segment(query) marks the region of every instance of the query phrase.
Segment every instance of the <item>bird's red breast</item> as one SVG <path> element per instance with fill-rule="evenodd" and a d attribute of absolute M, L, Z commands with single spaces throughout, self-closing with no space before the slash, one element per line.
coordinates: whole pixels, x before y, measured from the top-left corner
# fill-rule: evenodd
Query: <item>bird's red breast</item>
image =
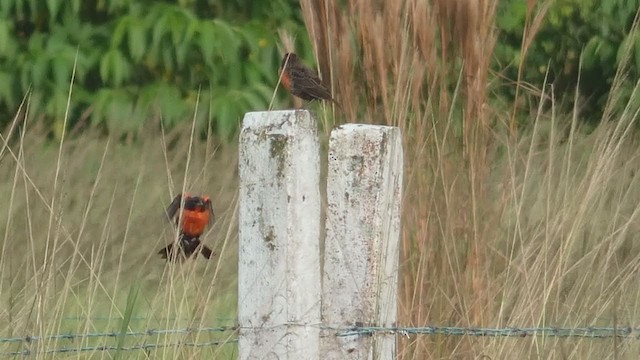
<path fill-rule="evenodd" d="M 182 214 L 182 219 L 181 232 L 186 235 L 190 237 L 198 237 L 203 234 L 210 220 L 210 213 L 208 209 L 204 208 L 199 208 L 195 210 L 184 210 Z"/>
<path fill-rule="evenodd" d="M 190 238 L 198 237 L 203 234 L 207 226 L 213 219 L 213 212 L 211 202 L 208 196 L 201 197 L 197 196 L 192 196 L 188 194 L 181 195 L 179 194 L 174 199 L 166 211 L 169 218 L 175 218 L 182 234 Z M 177 211 L 182 210 L 182 214 L 180 217 Z M 184 199 L 184 204 L 182 204 Z"/>
<path fill-rule="evenodd" d="M 288 72 L 284 69 L 282 67 L 280 70 L 281 82 L 285 88 L 289 91 L 293 91 L 292 90 L 293 85 L 291 77 Z"/>

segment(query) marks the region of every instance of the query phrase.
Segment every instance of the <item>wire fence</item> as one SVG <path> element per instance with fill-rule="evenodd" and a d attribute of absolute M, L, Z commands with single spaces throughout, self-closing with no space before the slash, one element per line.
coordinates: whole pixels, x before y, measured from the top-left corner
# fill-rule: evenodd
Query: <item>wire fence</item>
<path fill-rule="evenodd" d="M 84 352 L 111 351 L 126 351 L 145 350 L 147 351 L 156 349 L 178 347 L 193 347 L 198 348 L 222 345 L 236 343 L 238 339 L 229 339 L 231 340 L 205 342 L 201 343 L 184 342 L 164 343 L 151 343 L 139 344 L 131 346 L 87 346 L 72 348 L 74 347 L 68 347 L 54 348 L 37 351 L 32 351 L 28 349 L 17 351 L 0 353 L 0 356 L 27 356 L 39 354 L 69 353 Z"/>
<path fill-rule="evenodd" d="M 13 345 L 22 348 L 11 351 L 0 352 L 0 356 L 27 356 L 39 354 L 70 353 L 106 351 L 131 351 L 142 350 L 147 351 L 157 349 L 177 347 L 185 347 L 202 348 L 237 343 L 237 337 L 233 334 L 227 335 L 227 338 L 205 342 L 177 341 L 157 342 L 159 336 L 178 335 L 183 336 L 209 334 L 215 333 L 219 334 L 237 331 L 237 326 L 218 326 L 212 327 L 169 329 L 149 329 L 142 331 L 133 331 L 123 332 L 115 331 L 88 333 L 69 333 L 50 335 L 0 338 L 0 345 L 5 344 L 9 346 Z M 41 349 L 37 346 L 36 342 L 53 342 L 57 345 L 63 341 L 72 342 L 84 339 L 93 339 L 104 344 L 93 346 L 82 344 L 74 346 L 63 346 Z M 106 343 L 109 341 L 123 338 L 142 338 L 156 337 L 156 342 L 145 341 L 134 345 L 120 346 Z M 33 347 L 38 349 L 31 349 Z"/>
<path fill-rule="evenodd" d="M 183 334 L 185 335 L 197 333 L 225 332 L 230 331 L 234 331 L 236 327 L 208 327 L 202 328 L 164 329 L 150 329 L 143 331 L 135 331 L 123 333 L 119 332 L 78 333 L 74 333 L 40 336 L 33 336 L 6 338 L 0 338 L 0 344 L 5 343 L 29 343 L 46 340 L 74 340 L 84 338 L 116 338 L 120 336 L 131 337 L 162 335 L 173 334 Z"/>
<path fill-rule="evenodd" d="M 110 351 L 131 351 L 142 350 L 147 351 L 156 349 L 176 347 L 185 347 L 202 348 L 238 343 L 237 334 L 241 328 L 237 326 L 218 326 L 214 327 L 170 329 L 150 329 L 142 331 L 118 332 L 74 333 L 38 336 L 32 336 L 0 338 L 0 344 L 12 345 L 23 348 L 12 351 L 0 352 L 0 356 L 28 356 L 38 354 L 68 353 Z M 439 326 L 414 327 L 391 327 L 357 326 L 345 327 L 317 324 L 305 326 L 317 326 L 323 331 L 323 336 L 349 337 L 366 336 L 371 336 L 378 333 L 391 334 L 404 337 L 423 335 L 488 337 L 518 337 L 522 338 L 532 336 L 540 337 L 601 339 L 614 338 L 640 340 L 640 327 L 517 327 L 493 328 Z M 189 335 L 213 333 L 219 334 L 227 333 L 227 338 L 208 342 L 179 341 L 143 343 L 124 346 L 106 344 L 94 346 L 79 345 L 75 347 L 65 346 L 33 350 L 29 348 L 39 341 L 52 341 L 57 342 L 63 340 L 71 341 L 88 338 L 113 340 L 123 337 L 157 337 L 163 335 Z M 304 326 L 299 324 L 290 323 L 277 326 Z"/>
<path fill-rule="evenodd" d="M 426 327 L 391 327 L 387 328 L 383 327 L 357 327 L 340 332 L 336 334 L 337 337 L 354 336 L 372 335 L 376 333 L 388 333 L 405 336 L 418 335 L 470 336 L 479 337 L 523 337 L 532 336 L 555 337 L 565 338 L 569 337 L 590 338 L 627 338 L 640 339 L 640 328 L 624 327 L 588 327 L 572 328 L 550 327 L 528 327 L 518 328 L 514 327 L 502 328 L 487 328 L 436 326 L 428 326 Z"/>

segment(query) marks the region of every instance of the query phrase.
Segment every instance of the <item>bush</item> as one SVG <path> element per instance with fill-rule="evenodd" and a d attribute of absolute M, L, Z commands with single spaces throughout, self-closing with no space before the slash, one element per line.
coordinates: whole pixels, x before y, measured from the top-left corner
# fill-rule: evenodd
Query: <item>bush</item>
<path fill-rule="evenodd" d="M 579 90 L 584 100 L 581 104 L 583 119 L 591 120 L 599 119 L 618 67 L 625 58 L 625 51 L 631 51 L 627 78 L 622 91 L 630 95 L 640 67 L 640 33 L 633 26 L 636 13 L 640 5 L 640 0 L 564 0 L 553 3 L 527 54 L 523 71 L 523 81 L 540 87 L 548 70 L 548 82 L 554 84 L 556 94 L 565 94 L 573 97 L 580 70 L 580 59 L 582 55 L 582 71 Z M 496 47 L 496 56 L 499 70 L 504 69 L 506 77 L 515 81 L 521 56 L 521 46 L 527 12 L 527 2 L 516 0 L 500 1 L 497 22 L 501 34 Z"/>
<path fill-rule="evenodd" d="M 74 127 L 74 122 L 89 122 L 110 131 L 129 133 L 138 131 L 147 119 L 159 115 L 168 127 L 178 121 L 192 117 L 198 92 L 202 106 L 198 111 L 200 124 L 208 124 L 208 115 L 217 132 L 223 136 L 233 133 L 244 112 L 267 108 L 276 81 L 280 55 L 276 45 L 276 28 L 284 27 L 296 32 L 303 29 L 301 17 L 295 1 L 252 2 L 244 0 L 228 1 L 136 1 L 110 0 L 96 1 L 62 0 L 34 1 L 6 0 L 0 6 L 0 101 L 1 126 L 13 117 L 22 98 L 31 89 L 31 112 L 46 120 L 52 130 L 62 129 L 73 66 L 77 55 L 77 64 L 69 120 Z"/>

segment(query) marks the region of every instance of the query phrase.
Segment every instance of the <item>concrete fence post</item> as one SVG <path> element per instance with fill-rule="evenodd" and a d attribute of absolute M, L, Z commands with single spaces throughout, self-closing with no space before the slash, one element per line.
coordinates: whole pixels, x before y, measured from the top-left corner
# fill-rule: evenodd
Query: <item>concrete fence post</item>
<path fill-rule="evenodd" d="M 243 121 L 240 137 L 239 173 L 240 177 L 238 306 L 239 336 L 239 359 L 318 359 L 320 311 L 320 276 L 319 243 L 320 239 L 319 146 L 316 123 L 308 111 L 282 111 L 247 113 Z"/>
<path fill-rule="evenodd" d="M 325 243 L 322 296 L 322 323 L 329 328 L 322 331 L 321 346 L 321 358 L 326 359 L 394 359 L 396 351 L 396 334 L 384 333 L 336 337 L 334 327 L 365 326 L 396 326 L 400 222 L 403 161 L 400 129 L 393 127 L 350 124 L 339 127 L 332 131 L 329 147 L 327 190 L 326 237 Z"/>

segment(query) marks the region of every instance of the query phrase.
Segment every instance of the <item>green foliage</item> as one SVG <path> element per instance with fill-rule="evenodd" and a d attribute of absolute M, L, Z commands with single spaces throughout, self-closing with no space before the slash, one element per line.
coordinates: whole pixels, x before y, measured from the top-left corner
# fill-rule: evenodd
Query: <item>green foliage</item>
<path fill-rule="evenodd" d="M 523 81 L 539 86 L 548 72 L 548 82 L 553 83 L 557 94 L 566 94 L 570 96 L 575 90 L 575 84 L 580 76 L 580 92 L 588 101 L 581 105 L 586 118 L 599 119 L 617 69 L 625 58 L 625 53 L 630 50 L 630 60 L 626 82 L 620 92 L 630 94 L 640 70 L 640 34 L 638 29 L 632 29 L 633 22 L 640 5 L 640 0 L 561 0 L 553 3 L 542 26 L 527 52 L 523 72 Z M 500 1 L 497 22 L 501 32 L 496 49 L 496 59 L 501 69 L 506 66 L 505 75 L 514 81 L 517 77 L 517 70 L 522 57 L 521 48 L 527 11 L 527 2 L 519 0 Z M 580 61 L 582 56 L 582 73 L 580 74 Z"/>
<path fill-rule="evenodd" d="M 276 80 L 280 56 L 277 46 L 277 29 L 284 26 L 296 34 L 304 30 L 297 3 L 291 0 L 265 2 L 212 0 L 170 1 L 121 0 L 84 1 L 50 0 L 42 2 L 19 0 L 6 0 L 0 6 L 0 125 L 12 118 L 23 96 L 32 88 L 32 112 L 48 121 L 52 129 L 60 128 L 64 116 L 73 68 L 77 57 L 75 80 L 69 120 L 72 125 L 86 114 L 93 124 L 109 131 L 129 133 L 139 131 L 146 120 L 158 116 L 169 126 L 179 121 L 192 118 L 198 92 L 201 96 L 200 103 L 209 105 L 198 109 L 203 124 L 212 123 L 219 134 L 225 136 L 234 132 L 244 111 L 267 109 Z"/>

